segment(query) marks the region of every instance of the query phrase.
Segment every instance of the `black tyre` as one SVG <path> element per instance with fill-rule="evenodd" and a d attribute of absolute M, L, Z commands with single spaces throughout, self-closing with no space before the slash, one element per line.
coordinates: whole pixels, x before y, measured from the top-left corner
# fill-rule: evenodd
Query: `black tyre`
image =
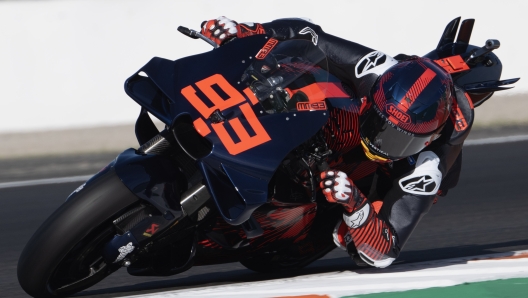
<path fill-rule="evenodd" d="M 92 179 L 87 185 L 56 210 L 41 226 L 34 234 L 25 247 L 19 259 L 17 271 L 18 279 L 21 286 L 28 294 L 34 297 L 52 297 L 69 295 L 87 288 L 95 284 L 119 268 L 121 265 L 109 265 L 104 262 L 101 256 L 102 247 L 116 234 L 112 222 L 115 218 L 138 203 L 138 198 L 126 188 L 111 168 L 97 177 Z"/>

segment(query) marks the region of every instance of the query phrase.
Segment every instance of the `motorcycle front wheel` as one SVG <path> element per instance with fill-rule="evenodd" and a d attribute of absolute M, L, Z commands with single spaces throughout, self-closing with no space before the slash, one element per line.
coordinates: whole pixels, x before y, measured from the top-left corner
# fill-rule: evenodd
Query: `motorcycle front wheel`
<path fill-rule="evenodd" d="M 138 198 L 125 187 L 113 170 L 94 178 L 68 201 L 63 204 L 44 222 L 27 243 L 19 259 L 17 271 L 18 279 L 21 286 L 28 294 L 34 297 L 53 297 L 70 295 L 94 285 L 119 268 L 119 264 L 107 264 L 102 257 L 103 246 L 116 234 L 112 221 L 120 215 L 138 204 Z"/>

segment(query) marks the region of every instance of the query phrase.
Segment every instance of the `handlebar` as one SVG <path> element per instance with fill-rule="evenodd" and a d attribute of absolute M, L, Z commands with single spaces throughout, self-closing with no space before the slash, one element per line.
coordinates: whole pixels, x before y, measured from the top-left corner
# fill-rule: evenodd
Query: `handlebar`
<path fill-rule="evenodd" d="M 220 46 L 208 38 L 197 31 L 181 26 L 180 25 L 177 29 L 178 31 L 187 36 L 194 39 L 198 39 L 199 38 L 203 40 L 211 45 L 215 48 L 217 48 Z"/>

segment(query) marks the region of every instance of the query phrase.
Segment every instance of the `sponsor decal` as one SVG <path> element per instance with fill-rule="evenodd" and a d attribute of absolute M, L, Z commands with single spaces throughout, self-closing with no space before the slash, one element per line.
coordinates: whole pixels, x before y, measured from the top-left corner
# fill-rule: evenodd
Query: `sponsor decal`
<path fill-rule="evenodd" d="M 155 234 L 158 230 L 159 229 L 159 225 L 154 223 L 152 223 L 150 227 L 143 233 L 143 236 L 150 237 Z"/>
<path fill-rule="evenodd" d="M 85 187 L 86 183 L 83 183 L 83 184 L 79 186 L 79 187 L 74 190 L 72 194 L 75 193 L 79 192 L 80 191 Z"/>
<path fill-rule="evenodd" d="M 343 214 L 343 219 L 347 225 L 351 228 L 358 228 L 362 226 L 367 220 L 370 212 L 370 204 L 366 203 L 362 208 L 356 211 L 350 215 Z"/>
<path fill-rule="evenodd" d="M 451 120 L 453 121 L 455 129 L 458 132 L 465 131 L 468 127 L 467 121 L 466 120 L 458 104 L 455 111 L 455 109 L 452 110 L 450 117 L 451 115 Z"/>
<path fill-rule="evenodd" d="M 380 117 L 381 117 L 386 120 L 389 125 L 394 128 L 398 131 L 409 136 L 415 136 L 415 134 L 408 132 L 404 130 L 399 127 L 384 115 L 379 109 L 376 105 L 373 105 L 374 109 Z"/>
<path fill-rule="evenodd" d="M 375 146 L 375 144 L 371 142 L 368 138 L 365 138 L 365 142 L 368 147 L 369 148 L 375 151 L 384 155 L 384 156 L 388 156 L 390 155 L 386 152 L 382 150 Z M 381 140 L 378 139 L 378 144 Z"/>
<path fill-rule="evenodd" d="M 430 193 L 436 188 L 436 184 L 434 179 L 430 176 L 426 175 L 418 177 L 414 177 L 401 183 L 403 190 L 405 190 L 417 193 L 423 193 L 425 194 Z"/>
<path fill-rule="evenodd" d="M 407 158 L 409 165 L 414 165 L 416 162 L 416 160 L 411 156 L 410 156 Z"/>
<path fill-rule="evenodd" d="M 416 136 L 412 133 L 408 132 L 393 124 L 392 122 L 388 121 L 389 124 L 393 127 L 397 129 L 397 131 L 398 131 L 409 136 Z"/>
<path fill-rule="evenodd" d="M 318 36 L 315 32 L 314 30 L 309 27 L 306 27 L 299 31 L 299 34 L 305 35 L 306 34 L 311 34 L 312 38 L 312 41 L 314 45 L 317 45 L 318 41 Z"/>
<path fill-rule="evenodd" d="M 266 43 L 263 48 L 259 51 L 255 57 L 257 59 L 261 60 L 265 58 L 278 43 L 278 40 L 274 39 L 275 38 L 270 38 Z"/>
<path fill-rule="evenodd" d="M 349 232 L 347 232 L 344 238 L 345 242 L 347 245 L 351 243 L 352 242 L 352 238 Z"/>
<path fill-rule="evenodd" d="M 261 73 L 265 74 L 266 73 L 270 71 L 271 69 L 269 66 L 265 65 L 263 65 L 261 69 Z"/>
<path fill-rule="evenodd" d="M 132 243 L 133 242 L 129 242 L 128 244 L 119 248 L 118 250 L 120 254 L 119 255 L 115 261 L 112 263 L 115 263 L 123 260 L 128 254 L 132 252 L 135 248 Z"/>
<path fill-rule="evenodd" d="M 368 74 L 372 73 L 380 75 L 386 71 L 389 68 L 397 63 L 393 58 L 379 51 L 374 51 L 362 57 L 356 65 L 355 70 L 355 74 L 358 79 Z"/>
<path fill-rule="evenodd" d="M 386 241 L 390 242 L 390 238 L 389 233 L 387 228 L 384 228 L 382 233 L 386 240 Z"/>
<path fill-rule="evenodd" d="M 410 118 L 408 114 L 399 110 L 394 104 L 390 104 L 386 106 L 386 110 L 388 114 L 394 117 L 398 120 L 403 123 L 410 123 Z"/>
<path fill-rule="evenodd" d="M 66 201 L 70 200 L 71 196 L 72 196 L 77 193 L 79 192 L 85 187 L 86 183 L 86 182 L 84 183 L 77 188 L 67 197 Z"/>
<path fill-rule="evenodd" d="M 307 111 L 322 110 L 326 110 L 327 108 L 326 103 L 324 102 L 311 103 L 307 102 L 298 102 L 296 105 L 297 110 L 300 111 Z"/>

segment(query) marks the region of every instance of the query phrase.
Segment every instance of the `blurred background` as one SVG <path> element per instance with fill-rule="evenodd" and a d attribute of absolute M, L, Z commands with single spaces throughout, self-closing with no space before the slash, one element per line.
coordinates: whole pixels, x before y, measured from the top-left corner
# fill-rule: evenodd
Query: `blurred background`
<path fill-rule="evenodd" d="M 199 40 L 192 40 L 175 30 L 180 25 L 198 30 L 202 21 L 223 15 L 238 21 L 267 22 L 277 18 L 292 17 L 309 17 L 327 32 L 365 45 L 394 56 L 399 53 L 422 55 L 435 48 L 447 23 L 455 17 L 476 18 L 471 43 L 480 46 L 489 38 L 499 39 L 502 47 L 495 51 L 504 64 L 502 79 L 525 76 L 528 63 L 523 56 L 528 43 L 522 32 L 528 25 L 528 21 L 524 16 L 528 3 L 524 1 L 505 1 L 498 5 L 496 1 L 419 1 L 415 0 L 387 1 L 279 1 L 271 0 L 263 2 L 197 0 L 193 1 L 93 0 L 4 1 L 0 5 L 0 158 L 77 151 L 117 150 L 135 144 L 132 126 L 139 111 L 139 106 L 126 95 L 123 89 L 124 81 L 154 56 L 175 59 L 211 50 L 209 45 Z M 528 101 L 523 99 L 528 92 L 528 80 L 523 77 L 512 90 L 498 95 L 477 110 L 476 126 L 516 125 L 528 122 Z"/>

